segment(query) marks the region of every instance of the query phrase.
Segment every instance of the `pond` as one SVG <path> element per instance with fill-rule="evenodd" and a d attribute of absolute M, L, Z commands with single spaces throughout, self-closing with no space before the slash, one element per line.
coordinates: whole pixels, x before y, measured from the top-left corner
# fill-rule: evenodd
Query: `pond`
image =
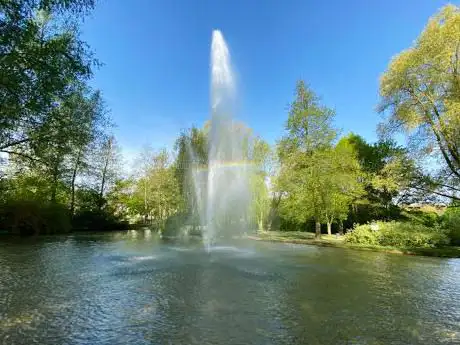
<path fill-rule="evenodd" d="M 460 344 L 460 260 L 403 256 L 343 249 L 249 241 L 218 247 L 208 254 L 199 243 L 167 242 L 142 230 L 115 233 L 75 235 L 0 242 L 0 344 L 9 344 L 251 344 Z"/>

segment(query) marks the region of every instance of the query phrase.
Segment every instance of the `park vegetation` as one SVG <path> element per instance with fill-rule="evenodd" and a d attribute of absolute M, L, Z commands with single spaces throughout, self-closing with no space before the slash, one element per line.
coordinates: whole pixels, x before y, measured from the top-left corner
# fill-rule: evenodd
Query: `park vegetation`
<path fill-rule="evenodd" d="M 371 144 L 356 133 L 343 133 L 334 125 L 335 111 L 323 103 L 311 87 L 302 79 L 297 82 L 287 115 L 284 133 L 273 147 L 246 128 L 245 157 L 253 166 L 251 180 L 252 206 L 248 213 L 249 228 L 259 232 L 276 231 L 313 232 L 317 240 L 324 234 L 341 236 L 346 243 L 379 246 L 432 248 L 460 244 L 460 8 L 448 5 L 435 14 L 412 46 L 393 58 L 381 78 L 378 111 L 383 114 L 383 122 L 378 126 L 379 140 Z M 129 173 L 123 173 L 121 151 L 112 132 L 113 126 L 101 91 L 88 86 L 92 73 L 101 66 L 79 34 L 80 19 L 95 6 L 93 0 L 9 0 L 0 2 L 0 114 L 0 231 L 22 235 L 51 234 L 79 230 L 112 230 L 134 226 L 147 226 L 169 235 L 177 235 L 183 230 L 200 235 L 199 202 L 192 182 L 194 169 L 206 170 L 210 122 L 179 133 L 173 149 L 144 147 Z M 401 133 L 407 137 L 407 145 L 398 144 L 394 136 Z"/>

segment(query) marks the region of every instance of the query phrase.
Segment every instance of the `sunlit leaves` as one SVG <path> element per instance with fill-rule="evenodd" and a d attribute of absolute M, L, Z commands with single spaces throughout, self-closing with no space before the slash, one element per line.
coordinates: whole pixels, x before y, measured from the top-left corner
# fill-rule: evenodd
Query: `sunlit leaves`
<path fill-rule="evenodd" d="M 388 111 L 389 116 L 385 124 L 381 129 L 387 133 L 403 130 L 409 137 L 412 149 L 421 149 L 425 152 L 436 153 L 440 154 L 452 174 L 460 178 L 460 132 L 459 128 L 460 114 L 460 8 L 449 4 L 437 14 L 431 18 L 427 25 L 412 47 L 393 58 L 381 79 L 380 86 L 381 102 L 379 106 L 379 111 Z M 437 146 L 438 150 L 432 150 L 433 144 Z"/>

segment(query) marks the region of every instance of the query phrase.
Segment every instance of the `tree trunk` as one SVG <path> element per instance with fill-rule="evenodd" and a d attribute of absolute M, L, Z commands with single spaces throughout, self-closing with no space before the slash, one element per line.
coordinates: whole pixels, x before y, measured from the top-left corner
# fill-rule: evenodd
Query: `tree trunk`
<path fill-rule="evenodd" d="M 339 234 L 342 235 L 344 234 L 343 229 L 343 221 L 339 221 Z"/>
<path fill-rule="evenodd" d="M 147 225 L 147 218 L 148 220 L 147 211 L 148 213 L 147 204 L 147 187 L 146 183 L 147 183 L 145 179 L 144 182 L 144 212 L 146 213 L 145 216 L 145 220 L 144 220 Z"/>
<path fill-rule="evenodd" d="M 100 208 L 102 208 L 102 200 L 104 195 L 104 191 L 107 177 L 108 167 L 112 154 L 112 149 L 113 141 L 112 137 L 110 137 L 107 142 L 107 149 L 106 156 L 103 158 L 105 159 L 102 174 L 102 178 L 100 192 L 99 197 L 100 195 Z"/>
<path fill-rule="evenodd" d="M 50 198 L 51 203 L 55 203 L 56 201 L 57 188 L 58 180 L 58 165 L 56 164 L 53 170 L 53 176 L 51 190 L 51 200 Z"/>
<path fill-rule="evenodd" d="M 102 200 L 104 193 L 105 185 L 106 181 L 106 177 L 108 164 L 108 158 L 105 162 L 102 174 L 102 178 L 100 191 L 99 196 L 101 200 Z"/>
<path fill-rule="evenodd" d="M 332 235 L 332 231 L 331 229 L 332 223 L 328 221 L 327 224 L 327 231 L 328 235 Z"/>
<path fill-rule="evenodd" d="M 71 188 L 71 196 L 70 211 L 72 217 L 74 215 L 75 203 L 75 182 L 79 165 L 80 163 L 81 158 L 81 154 L 82 150 L 80 149 L 78 152 L 74 168 L 72 173 Z"/>
<path fill-rule="evenodd" d="M 315 239 L 320 239 L 321 237 L 321 223 L 317 221 L 315 223 Z"/>
<path fill-rule="evenodd" d="M 263 212 L 260 212 L 258 223 L 258 227 L 259 231 L 263 231 L 264 230 L 263 227 Z"/>

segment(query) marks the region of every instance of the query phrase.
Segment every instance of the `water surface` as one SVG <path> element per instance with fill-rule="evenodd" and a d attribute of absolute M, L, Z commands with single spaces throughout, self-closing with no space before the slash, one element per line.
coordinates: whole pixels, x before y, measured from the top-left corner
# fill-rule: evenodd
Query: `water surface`
<path fill-rule="evenodd" d="M 141 231 L 92 235 L 76 235 L 0 243 L 0 344 L 280 344 L 460 344 L 460 260 L 403 256 L 333 248 L 254 242 L 249 242 L 218 247 L 208 254 L 198 243 L 166 243 Z"/>

